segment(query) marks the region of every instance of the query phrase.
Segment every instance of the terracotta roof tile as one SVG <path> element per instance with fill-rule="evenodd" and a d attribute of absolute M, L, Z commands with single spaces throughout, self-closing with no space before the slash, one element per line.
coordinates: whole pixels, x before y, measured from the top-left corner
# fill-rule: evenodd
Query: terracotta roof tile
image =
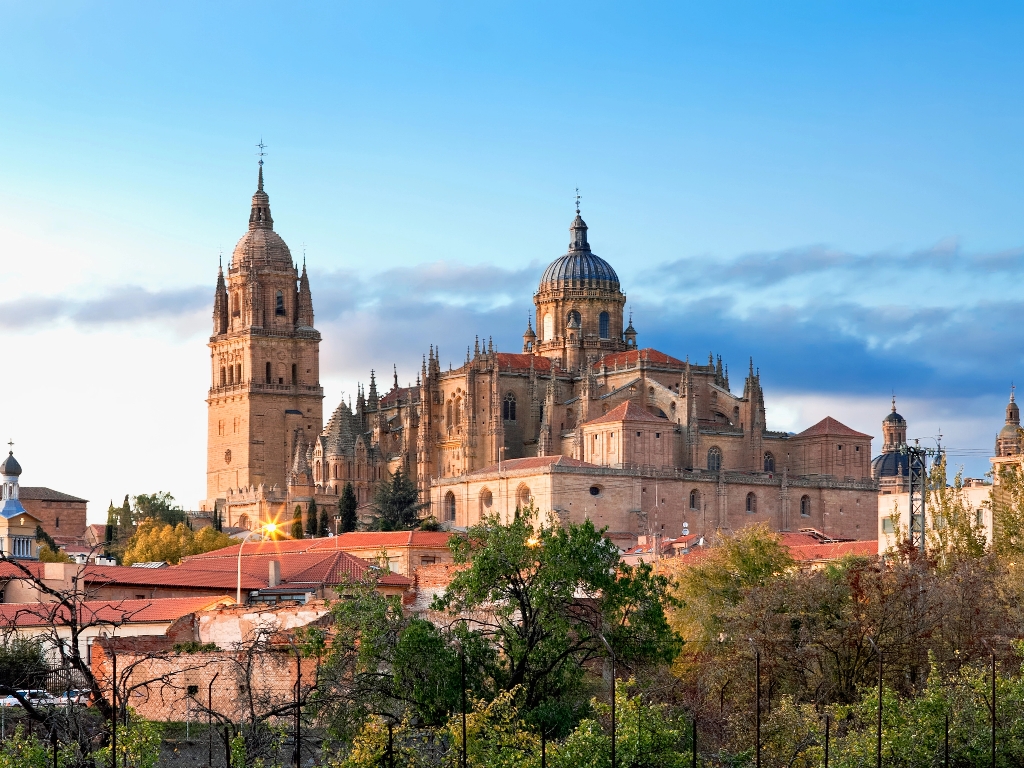
<path fill-rule="evenodd" d="M 827 417 L 795 436 L 796 437 L 804 437 L 826 435 L 848 436 L 853 437 L 869 438 L 872 436 L 858 432 L 848 427 L 832 417 Z"/>
<path fill-rule="evenodd" d="M 87 500 L 68 494 L 45 487 L 19 486 L 19 499 L 38 500 L 61 501 L 86 503 Z"/>
<path fill-rule="evenodd" d="M 551 371 L 551 360 L 545 357 L 538 355 L 511 353 L 494 353 L 499 369 L 528 370 L 531 365 L 531 360 L 535 370 L 540 371 Z"/>
<path fill-rule="evenodd" d="M 657 364 L 681 368 L 685 366 L 684 362 L 652 348 L 626 351 L 606 355 L 594 363 L 592 367 L 595 371 L 600 370 L 602 364 L 610 368 L 618 366 L 636 366 L 640 360 Z"/>
<path fill-rule="evenodd" d="M 854 541 L 827 543 L 817 543 L 813 545 L 795 546 L 789 547 L 789 552 L 794 559 L 800 562 L 834 560 L 850 555 L 857 556 L 876 556 L 878 552 L 878 542 L 874 540 L 865 540 L 863 541 Z"/>
<path fill-rule="evenodd" d="M 627 401 L 599 417 L 586 422 L 584 426 L 593 424 L 628 421 L 633 422 L 651 422 L 669 425 L 669 421 L 665 418 L 657 416 L 639 407 L 631 401 Z"/>

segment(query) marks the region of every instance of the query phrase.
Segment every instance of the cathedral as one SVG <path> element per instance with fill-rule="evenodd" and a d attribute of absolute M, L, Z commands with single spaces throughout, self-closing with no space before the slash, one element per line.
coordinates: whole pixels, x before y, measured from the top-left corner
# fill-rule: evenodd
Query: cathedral
<path fill-rule="evenodd" d="M 382 390 L 373 371 L 353 404 L 340 402 L 324 426 L 312 295 L 304 264 L 299 268 L 282 238 L 275 231 L 261 165 L 247 230 L 234 249 L 226 274 L 218 273 L 211 338 L 206 509 L 220 508 L 227 524 L 253 528 L 264 522 L 290 520 L 295 507 L 335 505 L 346 482 L 354 484 L 363 518 L 368 513 L 375 484 L 399 468 L 414 480 L 431 514 L 447 526 L 464 527 L 491 513 L 507 514 L 530 502 L 569 519 L 593 517 L 624 543 L 643 533 L 679 533 L 684 524 L 701 533 L 765 521 L 778 531 L 814 527 L 838 538 L 874 537 L 877 487 L 871 476 L 871 438 L 827 417 L 799 434 L 768 430 L 760 374 L 751 361 L 739 393 L 734 392 L 720 356 L 700 364 L 637 345 L 638 333 L 624 313 L 626 298 L 614 268 L 591 249 L 587 226 L 577 208 L 566 253 L 554 259 L 540 277 L 520 352 L 503 352 L 478 337 L 459 368 L 442 369 L 438 348 L 429 347 L 414 385 Z"/>

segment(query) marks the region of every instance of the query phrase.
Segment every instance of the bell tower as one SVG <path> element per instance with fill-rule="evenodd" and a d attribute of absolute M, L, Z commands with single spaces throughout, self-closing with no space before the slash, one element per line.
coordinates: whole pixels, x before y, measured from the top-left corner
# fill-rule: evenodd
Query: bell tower
<path fill-rule="evenodd" d="M 309 443 L 322 431 L 322 390 L 319 380 L 319 333 L 313 326 L 313 309 L 305 259 L 300 273 L 284 240 L 274 231 L 268 196 L 264 189 L 263 163 L 260 159 L 257 189 L 252 198 L 248 229 L 236 245 L 226 273 L 219 268 L 214 298 L 213 334 L 210 338 L 211 376 L 208 398 L 207 509 L 212 509 L 228 490 L 263 485 L 269 490 L 275 485 L 283 491 L 298 441 Z"/>

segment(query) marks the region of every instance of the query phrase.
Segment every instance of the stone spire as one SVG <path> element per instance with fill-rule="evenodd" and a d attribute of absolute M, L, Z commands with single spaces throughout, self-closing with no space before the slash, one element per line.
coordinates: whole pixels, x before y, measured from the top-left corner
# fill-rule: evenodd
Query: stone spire
<path fill-rule="evenodd" d="M 265 228 L 273 229 L 273 221 L 270 210 L 269 197 L 264 190 L 263 171 L 262 160 L 259 165 L 258 182 L 258 187 L 252 198 L 252 205 L 249 223 L 249 229 Z"/>
<path fill-rule="evenodd" d="M 214 335 L 222 334 L 227 332 L 229 320 L 229 313 L 228 296 L 222 266 L 219 264 L 217 282 L 215 292 L 215 299 L 213 315 L 213 331 Z"/>
<path fill-rule="evenodd" d="M 588 227 L 580 215 L 579 200 L 579 196 L 577 192 L 576 205 L 576 215 L 573 222 L 570 227 L 571 239 L 569 247 L 569 251 L 583 251 L 588 252 L 591 250 L 587 239 L 587 233 Z"/>
<path fill-rule="evenodd" d="M 393 389 L 397 390 L 399 387 L 399 383 L 397 375 L 397 365 L 393 363 Z"/>
<path fill-rule="evenodd" d="M 302 270 L 299 281 L 299 286 L 297 294 L 295 323 L 297 327 L 306 328 L 314 328 L 314 315 L 310 287 L 306 269 L 305 258 L 303 258 L 303 263 Z"/>
<path fill-rule="evenodd" d="M 375 371 L 371 369 L 370 383 L 369 390 L 367 394 L 367 410 L 377 410 L 378 397 L 375 376 Z"/>

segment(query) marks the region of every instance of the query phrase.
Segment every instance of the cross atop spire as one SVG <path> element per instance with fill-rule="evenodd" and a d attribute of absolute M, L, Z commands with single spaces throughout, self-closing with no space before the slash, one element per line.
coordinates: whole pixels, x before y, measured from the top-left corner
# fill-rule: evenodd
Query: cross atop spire
<path fill-rule="evenodd" d="M 1012 381 L 1011 383 L 1011 387 L 1010 402 L 1014 402 L 1015 400 L 1015 386 Z"/>
<path fill-rule="evenodd" d="M 8 444 L 11 450 L 11 452 L 13 452 L 13 448 L 14 442 L 12 438 L 10 438 Z"/>
<path fill-rule="evenodd" d="M 576 210 L 576 214 L 579 215 L 580 213 L 580 205 L 581 195 L 579 194 L 579 190 L 578 186 L 575 190 L 576 194 L 575 196 Z"/>
<path fill-rule="evenodd" d="M 255 146 L 260 150 L 256 153 L 259 158 L 258 165 L 259 165 L 258 182 L 258 191 L 263 192 L 263 163 L 264 165 L 263 157 L 267 154 L 265 151 L 267 145 L 263 144 L 262 136 L 260 142 Z"/>
<path fill-rule="evenodd" d="M 892 405 L 891 409 L 894 414 L 896 412 L 895 397 L 894 392 L 892 395 Z"/>

